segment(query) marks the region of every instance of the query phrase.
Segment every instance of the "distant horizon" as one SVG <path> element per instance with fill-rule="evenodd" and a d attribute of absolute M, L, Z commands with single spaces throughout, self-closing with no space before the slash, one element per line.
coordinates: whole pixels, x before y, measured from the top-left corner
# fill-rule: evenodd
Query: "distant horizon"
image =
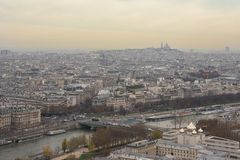
<path fill-rule="evenodd" d="M 185 48 L 194 49 L 199 48 L 205 50 L 220 49 L 224 49 L 225 46 L 230 46 L 234 51 L 234 48 L 240 48 L 240 21 L 236 21 L 240 18 L 240 0 L 186 0 L 182 1 L 178 0 L 103 0 L 99 1 L 93 0 L 50 0 L 52 1 L 44 0 L 39 1 L 33 0 L 0 0 L 0 48 L 25 48 L 29 49 L 48 48 L 63 48 L 68 49 L 79 48 L 99 50 L 103 49 L 107 50 L 125 48 L 146 48 L 150 46 L 159 46 L 160 42 L 166 40 L 175 48 Z"/>
<path fill-rule="evenodd" d="M 88 48 L 2 48 L 0 45 L 0 50 L 8 50 L 14 52 L 86 52 L 103 51 L 125 50 L 134 49 L 146 49 L 153 48 L 158 49 L 162 47 L 160 46 L 153 46 L 133 48 L 110 48 L 112 49 L 104 48 L 98 48 L 94 49 Z M 178 48 L 170 46 L 172 48 L 170 49 L 175 49 L 186 52 L 191 52 L 196 53 L 194 52 L 207 53 L 209 52 L 214 53 L 221 53 L 226 52 L 225 49 L 226 48 L 206 49 L 202 49 L 184 48 Z M 230 47 L 230 51 L 229 53 L 240 53 L 240 49 Z M 227 46 L 225 47 L 229 47 L 230 46 Z"/>
<path fill-rule="evenodd" d="M 35 47 L 37 48 L 27 47 L 9 47 L 1 46 L 1 43 L 0 46 L 0 50 L 7 50 L 24 51 L 31 51 L 35 52 L 40 51 L 58 51 L 56 50 L 62 51 L 66 50 L 67 51 L 74 51 L 78 50 L 85 51 L 92 51 L 109 50 L 120 50 L 135 49 L 139 49 L 156 48 L 161 48 L 161 43 L 157 46 L 146 46 L 128 47 L 110 48 L 83 48 L 79 47 L 67 48 L 63 48 L 60 46 L 55 48 Z M 175 47 L 171 45 L 171 43 L 167 43 L 170 44 L 171 50 L 172 49 L 176 49 L 184 51 L 191 51 L 208 52 L 214 51 L 218 52 L 225 51 L 225 48 L 228 47 L 230 48 L 230 52 L 240 52 L 240 47 L 238 48 L 233 48 L 230 46 L 228 46 L 228 45 L 216 48 L 189 48 Z"/>

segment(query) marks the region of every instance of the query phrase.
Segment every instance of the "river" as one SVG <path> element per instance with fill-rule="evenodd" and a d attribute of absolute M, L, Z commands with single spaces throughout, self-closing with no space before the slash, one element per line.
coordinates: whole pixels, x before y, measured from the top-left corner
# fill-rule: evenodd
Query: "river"
<path fill-rule="evenodd" d="M 0 160 L 13 160 L 18 157 L 23 157 L 28 155 L 32 155 L 38 153 L 39 153 L 42 151 L 42 147 L 46 146 L 50 146 L 53 150 L 57 148 L 58 146 L 61 147 L 61 144 L 64 138 L 66 138 L 68 139 L 75 136 L 85 135 L 87 136 L 91 134 L 91 132 L 90 131 L 82 130 L 79 129 L 79 130 L 70 131 L 63 134 L 52 136 L 45 136 L 39 139 L 22 143 L 6 145 L 4 146 L 0 146 Z"/>
<path fill-rule="evenodd" d="M 186 116 L 182 119 L 182 123 L 180 127 L 179 126 L 179 124 L 177 124 L 177 128 L 186 127 L 190 122 L 192 122 L 196 124 L 199 120 L 204 119 L 211 119 L 215 118 L 219 115 L 221 114 L 211 114 L 209 115 L 194 115 Z M 152 127 L 169 128 L 173 128 L 175 127 L 175 123 L 173 119 L 168 119 L 170 120 L 166 120 L 155 122 L 148 122 L 144 124 L 147 126 Z"/>
<path fill-rule="evenodd" d="M 42 147 L 46 146 L 50 146 L 53 150 L 54 149 L 59 146 L 60 147 L 61 147 L 61 143 L 65 137 L 66 138 L 68 139 L 72 137 L 82 135 L 86 135 L 86 136 L 91 134 L 91 131 L 83 130 L 79 129 L 79 130 L 72 131 L 66 132 L 68 133 L 52 136 L 45 136 L 37 140 L 33 141 L 24 142 L 24 143 L 6 145 L 0 147 L 0 160 L 13 160 L 17 157 L 23 157 L 29 155 L 31 155 L 42 152 Z M 196 122 L 201 119 L 206 119 L 215 118 L 215 117 L 220 114 L 216 114 L 212 115 L 209 115 L 185 116 L 181 127 L 186 127 L 188 123 L 193 122 L 197 123 Z M 173 120 L 163 120 L 165 121 L 153 122 L 149 122 L 144 125 L 155 127 L 166 128 L 174 128 L 174 124 Z"/>

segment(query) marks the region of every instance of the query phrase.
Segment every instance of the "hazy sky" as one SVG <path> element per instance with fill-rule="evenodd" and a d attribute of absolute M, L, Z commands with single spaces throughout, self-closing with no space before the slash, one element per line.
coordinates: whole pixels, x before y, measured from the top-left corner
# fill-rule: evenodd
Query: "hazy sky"
<path fill-rule="evenodd" d="M 167 41 L 176 48 L 221 49 L 227 45 L 233 48 L 240 48 L 240 0 L 0 0 L 0 48 L 29 48 L 33 49 L 54 48 L 62 48 L 71 49 L 82 48 L 93 49 L 132 48 L 136 47 L 141 48 L 154 46 L 155 47 L 160 46 L 162 41 Z"/>

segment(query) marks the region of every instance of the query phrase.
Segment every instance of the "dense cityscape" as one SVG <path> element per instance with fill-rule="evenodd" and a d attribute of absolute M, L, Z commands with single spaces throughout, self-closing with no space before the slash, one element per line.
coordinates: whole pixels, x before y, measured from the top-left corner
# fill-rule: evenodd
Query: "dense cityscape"
<path fill-rule="evenodd" d="M 240 160 L 240 30 L 240 0 L 0 0 L 0 160 Z"/>
<path fill-rule="evenodd" d="M 205 159 L 240 159 L 239 143 L 240 133 L 239 127 L 240 99 L 240 58 L 239 54 L 232 52 L 228 46 L 221 52 L 205 53 L 172 49 L 168 43 L 162 43 L 159 48 L 113 50 L 83 51 L 78 53 L 50 52 L 19 52 L 8 50 L 1 50 L 0 59 L 0 65 L 1 78 L 0 85 L 1 104 L 0 121 L 0 150 L 9 147 L 6 155 L 11 154 L 9 159 L 78 159 L 114 159 L 131 160 L 146 159 L 150 160 L 161 159 Z M 57 144 L 45 143 L 33 152 L 22 153 L 16 152 L 17 146 L 26 145 L 33 142 L 37 143 L 43 139 L 59 136 L 62 138 Z M 68 136 L 63 135 L 74 132 L 82 131 L 80 135 Z M 3 160 L 9 160 L 5 156 Z M 1 158 L 4 153 L 0 152 Z"/>

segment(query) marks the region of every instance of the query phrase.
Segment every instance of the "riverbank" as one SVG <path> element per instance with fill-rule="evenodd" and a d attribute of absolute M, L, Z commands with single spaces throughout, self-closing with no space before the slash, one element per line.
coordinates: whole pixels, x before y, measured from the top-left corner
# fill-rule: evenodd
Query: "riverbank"
<path fill-rule="evenodd" d="M 16 132 L 3 133 L 5 134 L 3 135 L 2 136 L 1 134 L 0 139 L 7 139 L 7 140 L 12 142 L 13 143 L 21 143 L 27 141 L 31 141 L 36 140 L 41 138 L 48 133 L 55 130 L 59 130 L 72 131 L 80 128 L 76 121 L 72 121 L 72 122 L 61 124 L 63 125 L 51 126 L 45 127 L 43 126 L 33 129 L 24 130 Z"/>
<path fill-rule="evenodd" d="M 18 157 L 26 157 L 30 155 L 34 155 L 37 153 L 41 153 L 44 146 L 49 146 L 55 151 L 62 147 L 61 146 L 62 141 L 66 138 L 67 139 L 74 137 L 81 136 L 79 135 L 84 135 L 88 136 L 92 134 L 92 132 L 87 130 L 79 129 L 77 130 L 69 131 L 64 134 L 57 135 L 53 136 L 44 136 L 41 138 L 36 140 L 24 142 L 22 143 L 15 143 L 3 146 L 0 146 L 0 160 L 13 160 Z"/>

